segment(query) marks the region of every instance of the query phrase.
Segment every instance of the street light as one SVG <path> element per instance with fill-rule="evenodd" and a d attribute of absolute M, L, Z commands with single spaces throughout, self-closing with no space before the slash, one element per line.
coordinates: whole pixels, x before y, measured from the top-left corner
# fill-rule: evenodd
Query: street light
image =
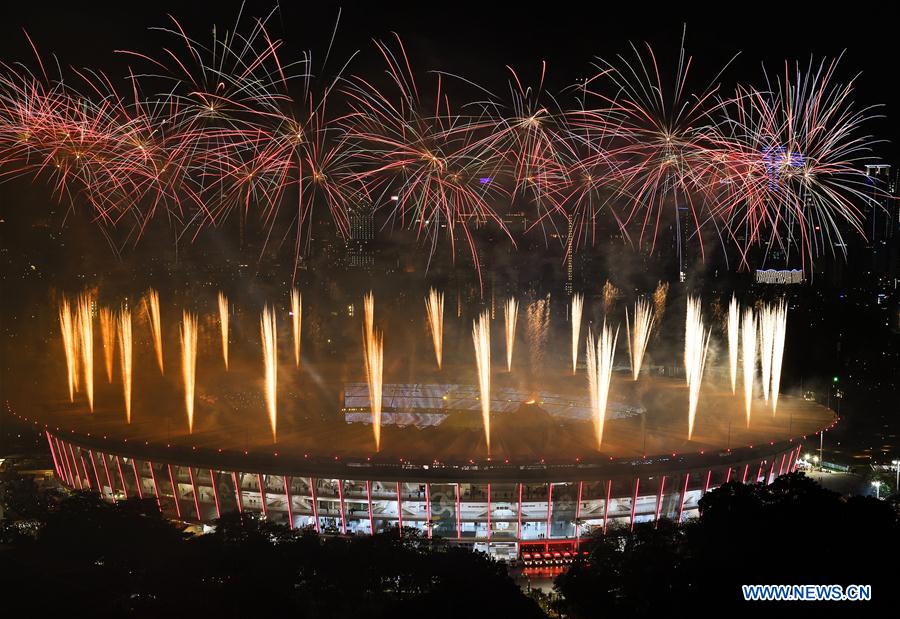
<path fill-rule="evenodd" d="M 882 482 L 877 480 L 872 482 L 872 484 L 876 489 L 876 499 L 880 499 L 880 487 L 882 483 Z"/>

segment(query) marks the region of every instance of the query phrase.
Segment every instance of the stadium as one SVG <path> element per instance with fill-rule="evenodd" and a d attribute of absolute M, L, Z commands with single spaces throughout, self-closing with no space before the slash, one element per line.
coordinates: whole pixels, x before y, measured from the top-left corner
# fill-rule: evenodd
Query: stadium
<path fill-rule="evenodd" d="M 490 455 L 484 448 L 478 387 L 464 382 L 388 383 L 383 386 L 382 447 L 374 450 L 367 384 L 324 377 L 341 374 L 321 365 L 281 393 L 277 442 L 261 418 L 262 400 L 244 388 L 259 377 L 249 365 L 204 379 L 193 433 L 185 431 L 179 391 L 160 376 L 152 378 L 130 424 L 113 401 L 114 386 L 98 380 L 97 404 L 91 413 L 82 401 L 53 400 L 38 407 L 34 415 L 19 414 L 8 401 L 12 413 L 42 427 L 59 480 L 70 489 L 94 492 L 110 502 L 133 497 L 154 498 L 166 516 L 193 525 L 209 525 L 226 512 L 256 513 L 270 522 L 336 535 L 369 534 L 395 527 L 479 549 L 501 559 L 520 558 L 527 565 L 564 564 L 578 552 L 580 543 L 597 531 L 667 518 L 679 522 L 695 516 L 703 493 L 728 481 L 767 482 L 795 468 L 805 438 L 832 426 L 837 420 L 829 409 L 801 398 L 781 395 L 776 415 L 763 401 L 754 402 L 749 428 L 741 397 L 712 379 L 705 388 L 692 438 L 687 441 L 687 390 L 683 378 L 666 377 L 664 367 L 648 366 L 638 382 L 624 371 L 613 374 L 602 449 L 597 451 L 583 376 L 562 374 L 545 377 L 546 389 L 528 390 L 498 371 L 490 402 L 493 440 Z M 445 368 L 441 378 L 464 375 L 466 371 Z"/>

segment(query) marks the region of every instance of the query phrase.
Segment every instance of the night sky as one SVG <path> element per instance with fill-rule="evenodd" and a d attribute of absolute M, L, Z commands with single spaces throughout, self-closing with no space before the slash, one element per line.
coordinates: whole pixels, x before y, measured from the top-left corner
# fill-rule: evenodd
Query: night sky
<path fill-rule="evenodd" d="M 839 11 L 823 5 L 805 7 L 788 3 L 718 3 L 704 8 L 686 7 L 684 2 L 661 10 L 655 3 L 620 3 L 626 6 L 610 10 L 607 2 L 588 7 L 550 2 L 533 9 L 531 2 L 497 6 L 492 3 L 296 3 L 248 2 L 244 7 L 244 18 L 259 17 L 279 8 L 269 25 L 274 36 L 285 38 L 284 60 L 297 60 L 303 50 L 312 50 L 319 71 L 341 5 L 343 9 L 327 73 L 333 73 L 356 49 L 361 52 L 351 63 L 349 71 L 369 75 L 384 68 L 370 41 L 397 32 L 406 44 L 416 71 L 438 69 L 465 76 L 502 95 L 508 75 L 505 65 L 514 66 L 525 81 L 537 82 L 541 60 L 548 61 L 547 88 L 552 93 L 591 73 L 592 58 L 628 51 L 628 42 L 651 42 L 663 66 L 674 66 L 683 26 L 687 25 L 687 51 L 695 57 L 693 74 L 697 85 L 706 85 L 736 52 L 741 54 L 724 75 L 724 85 L 739 81 L 763 85 L 761 62 L 773 73 L 782 70 L 785 59 L 801 61 L 844 54 L 839 75 L 844 80 L 859 72 L 857 102 L 859 106 L 882 105 L 875 113 L 895 116 L 900 102 L 897 93 L 896 19 L 886 3 L 844 4 Z M 124 76 L 129 59 L 112 51 L 126 49 L 159 55 L 162 44 L 175 45 L 171 37 L 150 31 L 148 27 L 168 25 L 168 14 L 176 16 L 195 39 L 208 42 L 212 23 L 224 28 L 232 27 L 242 3 L 230 1 L 185 3 L 160 1 L 139 3 L 73 3 L 52 8 L 41 2 L 21 2 L 5 6 L 0 55 L 6 61 L 23 60 L 33 65 L 32 53 L 20 28 L 26 28 L 43 54 L 57 54 L 62 65 L 94 67 L 108 71 L 112 77 Z M 870 133 L 890 142 L 879 147 L 880 155 L 894 161 L 900 141 L 897 123 L 882 119 L 871 123 Z"/>

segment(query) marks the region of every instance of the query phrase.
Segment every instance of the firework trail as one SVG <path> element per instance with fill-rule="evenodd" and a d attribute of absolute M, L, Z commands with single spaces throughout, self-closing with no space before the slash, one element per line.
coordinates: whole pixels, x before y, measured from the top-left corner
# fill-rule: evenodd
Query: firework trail
<path fill-rule="evenodd" d="M 109 383 L 112 383 L 113 377 L 114 355 L 116 343 L 116 327 L 114 314 L 110 308 L 102 307 L 99 312 L 101 335 L 104 357 L 106 371 Z"/>
<path fill-rule="evenodd" d="M 490 456 L 491 443 L 490 420 L 491 374 L 490 339 L 490 321 L 489 314 L 485 310 L 473 324 L 473 330 L 472 334 L 479 380 L 480 397 L 487 452 Z"/>
<path fill-rule="evenodd" d="M 577 374 L 577 367 L 578 351 L 582 318 L 584 298 L 582 294 L 577 293 L 572 296 L 572 311 L 571 315 L 572 319 L 571 331 L 572 359 L 572 368 L 573 374 Z"/>
<path fill-rule="evenodd" d="M 60 304 L 59 315 L 61 335 L 63 343 L 67 369 L 67 379 L 70 398 L 70 401 L 74 402 L 74 394 L 78 387 L 78 376 L 79 372 L 78 363 L 77 333 L 72 311 L 71 305 L 68 299 L 63 298 Z"/>
<path fill-rule="evenodd" d="M 685 345 L 685 369 L 689 391 L 689 416 L 688 441 L 692 437 L 700 391 L 708 349 L 711 330 L 705 330 L 702 318 L 700 299 L 689 297 L 686 326 Z"/>
<path fill-rule="evenodd" d="M 669 287 L 668 283 L 659 282 L 653 294 L 654 314 L 657 322 L 661 322 L 664 316 L 666 310 L 667 296 Z"/>
<path fill-rule="evenodd" d="M 264 367 L 264 395 L 274 443 L 277 441 L 277 340 L 276 320 L 274 310 L 267 305 L 264 309 L 261 318 L 261 336 Z"/>
<path fill-rule="evenodd" d="M 526 309 L 526 322 L 529 350 L 530 369 L 532 376 L 537 376 L 542 370 L 543 360 L 546 343 L 549 335 L 550 317 L 550 303 L 549 294 L 545 297 L 531 302 Z"/>
<path fill-rule="evenodd" d="M 302 300 L 300 292 L 297 288 L 293 288 L 291 292 L 291 312 L 295 363 L 296 367 L 300 368 L 301 358 L 301 339 L 302 317 Z"/>
<path fill-rule="evenodd" d="M 125 410 L 127 423 L 131 422 L 132 378 L 132 365 L 133 359 L 131 314 L 127 308 L 123 308 L 120 312 L 118 319 L 118 337 L 119 351 Z"/>
<path fill-rule="evenodd" d="M 81 364 L 84 374 L 85 391 L 90 411 L 93 412 L 94 391 L 93 386 L 93 321 L 92 308 L 93 300 L 91 296 L 85 293 L 79 296 L 77 304 L 77 318 L 76 322 L 79 335 L 78 348 L 81 355 Z"/>
<path fill-rule="evenodd" d="M 614 334 L 604 321 L 602 329 L 596 341 L 589 332 L 587 339 L 587 370 L 597 449 L 601 450 L 609 389 L 612 374 L 618 330 Z"/>
<path fill-rule="evenodd" d="M 727 324 L 727 330 L 730 370 L 730 375 L 732 394 L 736 393 L 737 372 L 739 356 L 740 320 L 739 306 L 735 296 L 733 295 L 729 305 Z"/>
<path fill-rule="evenodd" d="M 701 312 L 701 303 L 699 298 L 695 297 L 688 297 L 685 326 L 684 353 L 684 362 L 686 383 L 689 388 L 692 384 L 693 376 L 692 371 L 695 367 L 698 356 L 697 346 L 702 344 L 702 334 L 703 324 Z"/>
<path fill-rule="evenodd" d="M 438 368 L 440 370 L 442 366 L 443 317 L 444 307 L 444 294 L 432 288 L 431 288 L 425 302 L 427 319 L 432 337 L 435 355 Z"/>
<path fill-rule="evenodd" d="M 635 304 L 633 325 L 629 326 L 627 307 L 626 310 L 626 327 L 633 380 L 638 381 L 643 361 L 655 321 L 654 314 L 649 303 L 643 299 L 638 299 Z"/>
<path fill-rule="evenodd" d="M 383 333 L 374 326 L 374 295 L 370 292 L 364 297 L 364 339 L 363 343 L 365 368 L 370 398 L 370 406 L 376 451 L 380 451 L 382 418 L 383 378 Z"/>
<path fill-rule="evenodd" d="M 773 415 L 775 414 L 780 390 L 781 375 L 786 334 L 787 320 L 787 306 L 783 298 L 778 303 L 774 309 L 774 315 L 775 329 L 771 373 L 771 385 L 770 392 L 772 405 Z"/>
<path fill-rule="evenodd" d="M 511 365 L 515 341 L 518 312 L 518 301 L 513 297 L 509 297 L 504 306 L 505 320 L 505 328 L 506 352 L 508 371 L 511 371 Z"/>
<path fill-rule="evenodd" d="M 766 303 L 760 310 L 759 323 L 759 350 L 761 373 L 761 380 L 765 402 L 769 402 L 769 394 L 771 382 L 772 368 L 772 360 L 774 349 L 776 323 L 775 308 Z"/>
<path fill-rule="evenodd" d="M 195 399 L 196 373 L 197 341 L 198 336 L 196 316 L 186 311 L 183 314 L 183 320 L 181 330 L 181 345 L 182 375 L 184 386 L 184 394 L 189 433 L 193 431 Z"/>
<path fill-rule="evenodd" d="M 222 352 L 224 365 L 227 372 L 229 365 L 229 303 L 227 297 L 220 291 L 218 294 L 218 306 L 220 325 Z"/>
<path fill-rule="evenodd" d="M 602 291 L 603 307 L 604 316 L 609 314 L 612 310 L 619 295 L 620 295 L 620 291 L 608 280 L 604 284 Z"/>
<path fill-rule="evenodd" d="M 749 428 L 753 394 L 753 386 L 756 368 L 757 325 L 755 316 L 752 308 L 748 307 L 744 311 L 741 327 L 741 347 L 744 391 L 746 410 L 747 424 Z"/>
<path fill-rule="evenodd" d="M 147 294 L 145 307 L 147 311 L 153 343 L 158 365 L 161 373 L 164 373 L 163 351 L 162 344 L 161 316 L 160 309 L 159 296 L 157 291 L 150 289 Z"/>

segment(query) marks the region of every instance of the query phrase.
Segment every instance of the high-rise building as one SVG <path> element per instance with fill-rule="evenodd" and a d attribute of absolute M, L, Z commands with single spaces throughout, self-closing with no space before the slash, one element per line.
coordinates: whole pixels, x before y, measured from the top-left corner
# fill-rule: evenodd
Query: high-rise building
<path fill-rule="evenodd" d="M 374 210 L 371 204 L 363 203 L 351 206 L 348 213 L 349 221 L 349 235 L 346 248 L 346 260 L 348 268 L 368 268 L 374 265 L 374 247 L 375 233 Z"/>
<path fill-rule="evenodd" d="M 900 243 L 900 212 L 897 201 L 897 173 L 887 164 L 866 165 L 866 176 L 869 184 L 866 214 L 866 232 L 869 250 L 871 254 L 871 272 L 876 279 L 886 277 L 892 279 L 900 277 L 900 255 L 898 255 L 898 243 Z"/>

